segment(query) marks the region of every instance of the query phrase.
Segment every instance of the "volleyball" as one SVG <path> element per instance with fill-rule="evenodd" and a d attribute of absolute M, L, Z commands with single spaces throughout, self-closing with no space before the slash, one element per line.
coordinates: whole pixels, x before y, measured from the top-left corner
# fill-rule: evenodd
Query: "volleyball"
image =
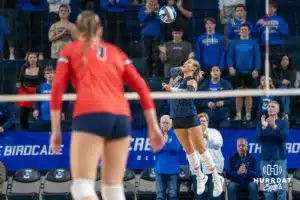
<path fill-rule="evenodd" d="M 176 9 L 175 11 L 174 7 L 170 6 L 162 6 L 164 7 L 160 8 L 159 12 L 159 16 L 162 22 L 167 23 L 172 23 L 176 18 L 176 14 L 177 16 Z"/>

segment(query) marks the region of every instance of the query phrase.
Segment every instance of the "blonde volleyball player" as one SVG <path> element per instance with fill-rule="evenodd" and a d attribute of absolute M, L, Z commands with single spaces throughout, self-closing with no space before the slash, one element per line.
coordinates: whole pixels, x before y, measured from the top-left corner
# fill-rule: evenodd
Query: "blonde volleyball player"
<path fill-rule="evenodd" d="M 62 49 L 58 63 L 55 78 L 52 89 L 51 98 L 51 120 L 52 124 L 51 147 L 55 153 L 59 150 L 61 143 L 61 133 L 60 120 L 61 116 L 62 96 L 70 78 L 76 90 L 77 96 L 73 116 L 72 128 L 71 151 L 70 160 L 73 182 L 71 188 L 71 193 L 74 200 L 98 200 L 95 190 L 95 182 L 97 167 L 100 158 L 102 162 L 102 181 L 101 192 L 103 200 L 125 200 L 123 184 L 124 171 L 126 164 L 130 142 L 131 123 L 130 116 L 130 110 L 128 102 L 124 95 L 124 83 L 128 85 L 139 94 L 142 107 L 143 107 L 148 126 L 148 132 L 153 150 L 156 151 L 163 147 L 164 140 L 157 121 L 153 102 L 146 84 L 140 76 L 125 53 L 113 45 L 103 42 L 99 42 L 98 35 L 102 35 L 102 30 L 99 17 L 91 11 L 85 11 L 78 16 L 76 23 L 80 35 L 80 39 L 69 44 Z"/>
<path fill-rule="evenodd" d="M 170 115 L 172 119 L 176 135 L 186 152 L 189 163 L 196 173 L 197 179 L 197 194 L 199 195 L 203 193 L 205 189 L 205 185 L 207 181 L 208 177 L 201 172 L 200 165 L 200 159 L 207 168 L 212 172 L 213 179 L 214 185 L 213 192 L 213 196 L 216 197 L 220 196 L 223 191 L 223 186 L 224 178 L 219 175 L 216 169 L 215 165 L 209 152 L 205 147 L 203 134 L 202 129 L 200 125 L 200 121 L 197 115 L 197 110 L 192 99 L 171 99 L 170 102 Z M 188 59 L 184 64 L 181 70 L 183 74 L 183 78 L 176 84 L 176 87 L 172 87 L 169 85 L 163 83 L 163 87 L 166 91 L 171 92 L 186 92 L 190 91 L 192 92 L 197 90 L 198 84 L 195 77 L 198 76 L 200 65 L 196 60 L 192 59 Z M 198 156 L 197 151 L 200 153 L 200 158 Z"/>

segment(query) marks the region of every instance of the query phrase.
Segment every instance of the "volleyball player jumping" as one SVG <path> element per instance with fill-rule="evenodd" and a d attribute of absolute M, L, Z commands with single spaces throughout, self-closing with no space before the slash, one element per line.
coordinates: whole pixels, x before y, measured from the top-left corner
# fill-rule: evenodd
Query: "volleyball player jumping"
<path fill-rule="evenodd" d="M 62 101 L 62 96 L 70 78 L 77 94 L 73 115 L 70 157 L 71 170 L 73 180 L 71 188 L 71 193 L 74 200 L 97 200 L 95 189 L 95 182 L 97 168 L 100 158 L 102 162 L 102 179 L 101 194 L 104 200 L 125 200 L 123 185 L 123 179 L 128 153 L 130 142 L 130 110 L 128 102 L 124 95 L 124 83 L 128 84 L 131 88 L 139 94 L 142 107 L 143 107 L 148 127 L 148 132 L 153 151 L 156 151 L 162 148 L 164 144 L 164 140 L 158 124 L 153 101 L 150 96 L 149 89 L 128 58 L 121 50 L 114 46 L 104 42 L 100 42 L 98 38 L 103 35 L 99 17 L 91 11 L 85 11 L 77 17 L 76 25 L 80 36 L 78 41 L 73 42 L 62 49 L 58 62 L 51 95 L 51 119 L 52 125 L 51 146 L 54 153 L 59 150 L 61 143 L 61 130 L 60 121 Z"/>
<path fill-rule="evenodd" d="M 214 186 L 213 192 L 213 196 L 216 197 L 220 196 L 223 191 L 223 186 L 224 178 L 218 174 L 211 156 L 209 152 L 205 147 L 204 143 L 204 139 L 199 119 L 197 115 L 197 110 L 192 99 L 171 99 L 170 102 L 170 115 L 172 119 L 176 135 L 187 154 L 188 161 L 191 167 L 195 170 L 197 178 L 197 194 L 199 195 L 203 193 L 205 189 L 205 185 L 207 181 L 208 177 L 201 172 L 200 165 L 200 160 L 206 165 L 206 167 L 212 171 Z M 188 59 L 184 64 L 182 68 L 183 78 L 175 85 L 178 87 L 172 87 L 167 84 L 163 84 L 164 89 L 169 92 L 179 92 L 196 91 L 198 87 L 198 84 L 195 77 L 198 75 L 200 66 L 196 60 L 192 59 Z M 200 154 L 200 158 L 199 158 L 196 152 L 197 150 Z"/>

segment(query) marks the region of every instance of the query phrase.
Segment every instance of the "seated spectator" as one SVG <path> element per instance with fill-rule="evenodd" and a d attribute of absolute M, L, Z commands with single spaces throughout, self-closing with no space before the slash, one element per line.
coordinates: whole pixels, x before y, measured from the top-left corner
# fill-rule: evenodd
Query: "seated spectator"
<path fill-rule="evenodd" d="M 240 33 L 239 35 L 240 29 L 240 25 L 246 23 L 249 25 L 250 29 L 250 35 L 252 36 L 254 33 L 254 29 L 251 22 L 247 20 L 246 15 L 247 17 L 247 9 L 245 5 L 243 4 L 237 4 L 235 8 L 235 18 L 230 20 L 228 24 L 227 23 L 226 34 L 229 40 L 230 39 L 239 39 L 240 37 Z"/>
<path fill-rule="evenodd" d="M 15 104 L 11 103 L 0 103 L 0 134 L 6 131 L 11 131 L 15 130 L 15 115 L 16 109 Z"/>
<path fill-rule="evenodd" d="M 70 10 L 70 9 L 69 5 L 71 0 L 47 0 L 47 1 L 49 5 L 50 21 L 52 23 L 54 23 L 58 21 L 59 19 L 59 10 L 61 5 L 67 5 L 69 8 L 69 12 Z"/>
<path fill-rule="evenodd" d="M 163 31 L 161 21 L 159 15 L 158 16 L 159 5 L 156 0 L 147 0 L 146 5 L 140 9 L 138 16 L 139 21 L 142 29 L 141 30 L 141 35 L 143 39 L 144 43 L 144 48 L 146 53 L 147 59 L 147 69 L 146 76 L 149 77 L 154 76 L 152 75 L 157 75 L 159 68 L 158 70 L 159 53 L 158 46 L 161 42 L 162 41 Z"/>
<path fill-rule="evenodd" d="M 171 68 L 181 66 L 182 64 L 188 57 L 192 51 L 192 46 L 189 42 L 183 41 L 182 40 L 183 32 L 182 28 L 178 26 L 174 26 L 172 31 L 173 39 L 172 41 L 168 41 L 165 45 L 159 47 L 160 53 L 160 58 L 163 63 L 165 63 L 164 71 L 164 75 L 167 79 L 171 77 L 170 70 Z"/>
<path fill-rule="evenodd" d="M 54 59 L 58 59 L 60 51 L 65 45 L 69 43 L 74 39 L 76 38 L 76 28 L 74 24 L 69 21 L 69 11 L 70 11 L 68 6 L 63 4 L 64 5 L 60 5 L 59 9 L 59 13 L 60 21 L 57 22 L 51 25 L 48 35 L 49 35 L 49 41 L 52 42 L 51 53 L 51 58 Z"/>
<path fill-rule="evenodd" d="M 177 197 L 178 189 L 178 180 L 180 169 L 179 157 L 179 153 L 182 148 L 178 140 L 172 127 L 172 121 L 168 115 L 163 115 L 160 120 L 160 126 L 165 138 L 166 143 L 162 150 L 156 153 L 155 171 L 156 175 L 155 174 L 156 188 L 156 200 L 178 200 L 178 195 Z M 168 198 L 165 197 L 168 196 Z"/>
<path fill-rule="evenodd" d="M 220 20 L 221 19 L 222 24 L 226 24 L 230 22 L 230 20 L 234 19 L 236 14 L 235 11 L 236 5 L 237 5 L 241 4 L 246 5 L 246 1 L 244 0 L 219 0 Z"/>
<path fill-rule="evenodd" d="M 279 119 L 278 115 L 280 108 L 279 104 L 275 101 L 271 101 L 268 106 L 268 117 L 262 116 L 260 121 L 257 125 L 256 129 L 258 142 L 261 144 L 261 155 L 260 168 L 262 172 L 262 178 L 265 180 L 274 180 L 272 181 L 264 181 L 263 186 L 265 188 L 264 192 L 264 196 L 266 200 L 275 200 L 275 193 L 277 193 L 277 200 L 287 200 L 286 190 L 287 186 L 282 180 L 288 177 L 287 170 L 287 155 L 286 142 L 288 137 L 289 131 L 288 122 L 287 120 Z M 267 166 L 276 167 L 277 165 L 277 169 L 281 169 L 280 173 L 271 173 L 262 169 L 269 167 Z"/>
<path fill-rule="evenodd" d="M 288 35 L 289 34 L 289 30 L 288 25 L 285 20 L 281 17 L 277 15 L 277 6 L 275 2 L 274 1 L 270 3 L 269 8 L 269 16 L 266 16 L 262 18 L 257 22 L 255 30 L 256 30 L 256 34 L 259 39 L 259 40 L 261 47 L 261 51 L 265 53 L 266 35 L 266 26 L 270 27 L 269 28 L 269 47 L 270 61 L 272 65 L 277 64 L 276 62 L 278 58 L 281 55 L 282 51 L 283 37 Z M 268 25 L 266 22 L 268 18 Z"/>
<path fill-rule="evenodd" d="M 259 122 L 261 118 L 263 115 L 267 117 L 268 117 L 268 104 L 272 101 L 276 100 L 277 98 L 274 96 L 260 96 L 262 97 L 257 97 L 257 106 L 256 122 Z M 261 89 L 265 89 L 266 85 L 266 78 L 265 76 L 261 76 L 260 80 L 260 84 L 258 88 Z M 269 78 L 269 88 L 271 89 L 275 89 L 275 87 L 271 78 Z"/>
<path fill-rule="evenodd" d="M 248 142 L 245 138 L 241 138 L 237 140 L 237 153 L 230 157 L 228 167 L 226 171 L 226 176 L 230 181 L 227 186 L 228 194 L 228 200 L 237 200 L 237 191 L 247 191 L 249 196 L 249 200 L 258 200 L 258 185 L 252 181 L 256 178 L 259 172 L 257 158 L 248 152 Z"/>
<path fill-rule="evenodd" d="M 0 59 L 3 59 L 4 57 L 4 38 L 8 33 L 8 24 L 6 22 L 4 17 L 2 16 L 0 16 Z"/>
<path fill-rule="evenodd" d="M 296 76 L 297 74 L 296 69 L 292 67 L 292 62 L 288 55 L 283 55 L 281 58 L 280 64 L 278 66 L 274 66 L 271 71 L 271 76 L 273 80 L 276 87 L 279 88 L 293 88 L 296 80 Z M 280 99 L 280 103 L 282 106 L 282 108 L 283 118 L 284 116 L 287 120 L 290 113 L 290 104 L 291 104 L 290 100 L 290 96 L 281 96 Z"/>
<path fill-rule="evenodd" d="M 199 117 L 203 132 L 204 140 L 206 144 L 206 147 L 210 153 L 214 162 L 216 166 L 217 171 L 220 175 L 223 173 L 224 167 L 224 158 L 222 153 L 221 148 L 223 145 L 223 139 L 219 131 L 215 129 L 211 128 L 208 128 L 209 120 L 209 116 L 205 113 L 201 113 L 197 116 Z M 201 162 L 201 166 L 202 170 L 203 173 L 208 176 L 208 179 L 206 183 L 206 190 L 201 195 L 197 195 L 197 189 L 196 185 L 197 185 L 196 175 L 192 175 L 193 183 L 193 189 L 195 196 L 195 200 L 206 200 L 206 199 L 210 200 L 212 199 L 217 200 L 221 200 L 222 196 L 217 197 L 213 197 L 213 178 L 211 173 L 213 172 L 207 168 L 206 168 L 203 162 Z M 192 167 L 191 169 L 192 173 L 194 174 Z"/>
<path fill-rule="evenodd" d="M 227 61 L 229 69 L 229 73 L 232 78 L 232 84 L 234 89 L 248 89 L 254 87 L 256 88 L 256 82 L 259 75 L 259 71 L 261 67 L 261 58 L 259 46 L 256 41 L 249 37 L 250 29 L 249 25 L 245 23 L 240 26 L 240 39 L 238 39 L 231 41 L 227 57 Z M 241 120 L 242 118 L 241 114 L 243 106 L 243 97 L 236 97 L 236 113 L 235 120 Z M 252 102 L 252 97 L 248 96 L 250 97 L 245 97 L 246 120 L 251 120 Z"/>
<path fill-rule="evenodd" d="M 207 78 L 209 77 L 209 73 L 211 68 L 217 65 L 220 69 L 224 69 L 225 45 L 224 36 L 221 34 L 215 32 L 216 24 L 216 20 L 213 18 L 207 18 L 206 17 L 205 22 L 206 33 L 198 37 L 195 46 L 195 56 L 196 60 L 200 63 L 201 69 L 201 70 L 205 72 L 204 76 Z"/>
<path fill-rule="evenodd" d="M 204 108 L 204 112 L 207 113 L 211 121 L 211 123 L 214 128 L 225 127 L 229 126 L 229 121 L 231 108 L 233 103 L 233 99 L 229 98 L 227 99 L 210 99 L 196 100 L 196 103 L 198 107 Z M 221 72 L 219 66 L 214 66 L 216 67 L 211 68 L 211 73 L 210 71 L 211 76 L 210 80 L 205 81 L 199 86 L 198 90 L 201 91 L 217 91 L 232 90 L 232 87 L 230 83 L 226 80 L 221 78 Z"/>
<path fill-rule="evenodd" d="M 32 125 L 30 128 L 31 131 L 47 131 L 51 130 L 51 124 L 50 119 L 51 121 L 50 112 L 50 106 L 48 101 L 39 101 L 34 104 L 34 107 L 33 116 L 36 120 Z M 51 67 L 46 67 L 44 71 L 44 76 L 46 80 L 46 82 L 42 83 L 37 89 L 37 93 L 44 94 L 50 94 L 55 72 L 53 68 Z M 63 112 L 62 117 L 64 120 L 64 114 Z"/>

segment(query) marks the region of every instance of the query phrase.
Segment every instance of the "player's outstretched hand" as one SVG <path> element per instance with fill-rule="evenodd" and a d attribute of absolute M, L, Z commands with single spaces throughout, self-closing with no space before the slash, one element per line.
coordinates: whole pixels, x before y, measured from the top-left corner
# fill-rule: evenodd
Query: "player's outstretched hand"
<path fill-rule="evenodd" d="M 148 128 L 149 133 L 148 133 L 150 141 L 150 143 L 154 152 L 157 152 L 162 149 L 165 143 L 165 140 L 161 131 L 159 127 L 157 125 L 157 127 L 149 129 Z"/>
<path fill-rule="evenodd" d="M 60 151 L 60 147 L 62 142 L 62 137 L 61 133 L 51 133 L 50 144 L 52 152 L 57 153 Z"/>

